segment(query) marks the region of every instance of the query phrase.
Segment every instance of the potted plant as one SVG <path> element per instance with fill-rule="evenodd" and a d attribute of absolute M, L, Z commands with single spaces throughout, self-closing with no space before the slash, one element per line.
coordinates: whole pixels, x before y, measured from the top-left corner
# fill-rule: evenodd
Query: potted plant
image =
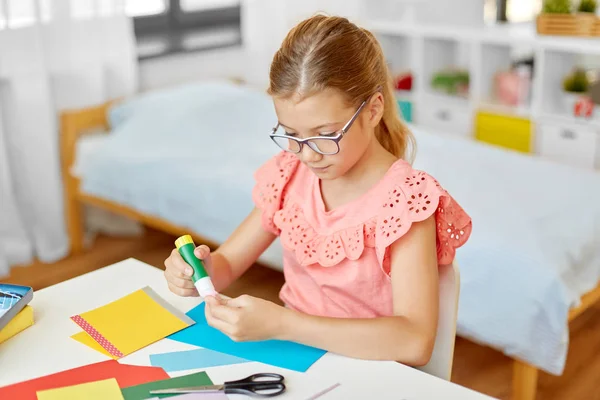
<path fill-rule="evenodd" d="M 436 91 L 453 96 L 466 97 L 468 96 L 469 88 L 469 72 L 465 70 L 457 68 L 450 68 L 441 70 L 434 74 L 431 80 L 431 87 Z"/>
<path fill-rule="evenodd" d="M 573 115 L 574 113 L 575 105 L 580 97 L 588 93 L 590 83 L 586 71 L 581 68 L 577 68 L 564 78 L 563 83 L 563 95 L 565 107 L 568 112 Z"/>
<path fill-rule="evenodd" d="M 597 0 L 580 0 L 578 7 L 574 7 L 572 0 L 544 0 L 542 10 L 536 20 L 536 28 L 538 33 L 548 35 L 587 36 L 593 36 L 595 32 L 595 27 L 597 19 L 594 13 L 580 10 L 595 10 Z"/>
<path fill-rule="evenodd" d="M 572 5 L 571 0 L 544 0 L 542 10 L 543 13 L 548 14 L 571 14 L 572 10 Z"/>
<path fill-rule="evenodd" d="M 597 5 L 597 1 L 595 0 L 581 0 L 577 9 L 578 13 L 588 13 L 595 14 L 596 12 Z"/>

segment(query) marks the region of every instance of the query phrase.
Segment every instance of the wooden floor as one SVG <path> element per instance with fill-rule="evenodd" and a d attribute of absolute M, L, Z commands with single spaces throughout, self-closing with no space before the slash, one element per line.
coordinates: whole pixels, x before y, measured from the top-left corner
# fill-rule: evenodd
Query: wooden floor
<path fill-rule="evenodd" d="M 164 269 L 163 262 L 173 247 L 173 236 L 150 230 L 142 238 L 121 238 L 99 237 L 91 248 L 82 255 L 70 257 L 55 264 L 48 265 L 37 263 L 30 266 L 15 267 L 8 278 L 0 278 L 4 282 L 30 285 L 36 290 L 102 267 L 129 257 L 133 257 L 159 268 Z M 600 400 L 600 307 L 596 306 L 580 316 L 571 326 L 570 349 L 567 361 L 567 366 L 563 376 L 557 377 L 541 373 L 538 389 L 538 399 L 549 400 L 577 399 Z M 453 381 L 459 384 L 501 399 L 510 399 L 510 388 L 512 375 L 511 360 L 495 350 L 458 338 L 456 346 Z M 244 293 L 268 299 L 280 303 L 277 294 L 283 282 L 282 273 L 255 265 L 240 280 L 232 285 L 224 294 L 234 296 Z"/>

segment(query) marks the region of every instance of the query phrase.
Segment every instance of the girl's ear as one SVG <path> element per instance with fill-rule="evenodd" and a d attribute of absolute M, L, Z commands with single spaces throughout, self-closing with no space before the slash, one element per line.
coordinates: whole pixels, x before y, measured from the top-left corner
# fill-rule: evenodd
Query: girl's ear
<path fill-rule="evenodd" d="M 378 125 L 380 121 L 383 116 L 384 110 L 384 98 L 382 93 L 378 91 L 374 94 L 366 105 L 368 115 L 369 119 L 369 125 L 374 129 Z"/>

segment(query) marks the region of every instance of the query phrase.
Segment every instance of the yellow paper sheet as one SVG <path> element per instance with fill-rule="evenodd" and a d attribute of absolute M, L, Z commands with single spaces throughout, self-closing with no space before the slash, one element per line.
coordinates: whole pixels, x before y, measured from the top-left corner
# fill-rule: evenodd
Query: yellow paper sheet
<path fill-rule="evenodd" d="M 88 334 L 84 331 L 75 334 L 71 336 L 71 338 L 109 357 L 113 359 L 118 359 L 118 357 L 112 355 L 108 352 L 97 342 Z"/>
<path fill-rule="evenodd" d="M 108 342 L 125 356 L 159 340 L 171 334 L 196 323 L 182 312 L 176 309 L 159 296 L 150 287 L 146 287 L 103 306 L 79 315 Z M 91 337 L 95 336 L 88 331 Z"/>
<path fill-rule="evenodd" d="M 89 400 L 124 400 L 122 393 L 115 378 L 111 378 L 109 379 L 58 388 L 39 391 L 37 393 L 37 400 L 80 400 L 84 399 Z"/>

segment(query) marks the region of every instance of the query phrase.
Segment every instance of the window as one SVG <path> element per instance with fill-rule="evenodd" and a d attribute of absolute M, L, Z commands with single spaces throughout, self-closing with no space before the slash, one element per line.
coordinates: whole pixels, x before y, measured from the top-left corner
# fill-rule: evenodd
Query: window
<path fill-rule="evenodd" d="M 51 18 L 51 9 L 50 0 L 0 0 L 0 29 L 15 29 L 32 25 L 34 25 L 40 17 L 42 22 L 48 22 Z M 39 11 L 39 17 L 36 15 Z"/>
<path fill-rule="evenodd" d="M 486 22 L 509 22 L 514 23 L 525 22 L 529 22 L 533 21 L 542 8 L 543 0 L 485 0 L 484 12 Z"/>
<path fill-rule="evenodd" d="M 240 0 L 125 0 L 125 10 L 128 15 L 134 18 L 134 25 L 138 48 L 138 58 L 143 59 L 153 58 L 180 52 L 188 52 L 221 47 L 241 45 Z"/>
<path fill-rule="evenodd" d="M 540 11 L 542 7 L 542 0 L 507 0 L 506 9 L 506 19 L 510 22 L 526 22 L 534 20 L 537 15 Z"/>
<path fill-rule="evenodd" d="M 238 5 L 240 1 L 230 0 L 181 0 L 181 9 L 186 12 L 195 11 L 205 10 L 210 9 L 216 9 L 226 7 L 234 7 Z"/>
<path fill-rule="evenodd" d="M 140 17 L 152 15 L 162 14 L 167 11 L 167 0 L 144 0 L 140 1 L 130 0 L 125 1 L 125 11 L 126 15 L 133 17 Z"/>

